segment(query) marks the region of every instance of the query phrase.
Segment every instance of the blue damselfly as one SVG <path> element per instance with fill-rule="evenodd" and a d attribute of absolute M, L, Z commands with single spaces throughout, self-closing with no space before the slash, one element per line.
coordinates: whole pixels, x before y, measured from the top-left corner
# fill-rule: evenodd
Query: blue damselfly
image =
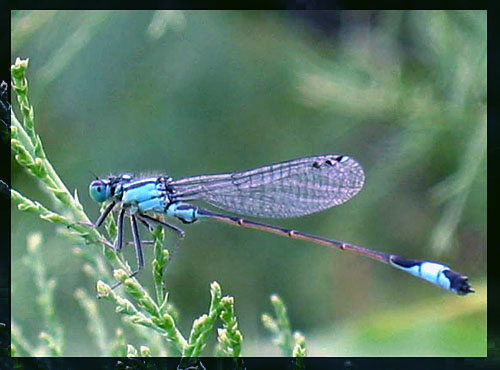
<path fill-rule="evenodd" d="M 173 217 L 187 224 L 203 219 L 211 219 L 242 227 L 256 229 L 312 242 L 363 255 L 395 267 L 459 295 L 464 295 L 474 291 L 468 283 L 468 278 L 437 262 L 422 260 L 410 260 L 393 254 L 376 251 L 339 241 L 208 210 L 188 203 L 192 201 L 204 201 L 219 208 L 242 215 L 266 218 L 284 218 L 297 217 L 317 212 L 343 203 L 355 196 L 363 186 L 365 177 L 361 165 L 351 157 L 344 155 L 321 155 L 306 157 L 239 172 L 189 177 L 176 180 L 168 176 L 137 178 L 128 174 L 93 180 L 90 185 L 90 195 L 96 202 L 110 202 L 94 225 L 98 228 L 115 207 L 119 208 L 117 222 L 118 230 L 116 243 L 110 247 L 117 251 L 122 250 L 124 219 L 126 215 L 130 218 L 132 233 L 137 255 L 138 267 L 131 277 L 144 267 L 144 261 L 137 219 L 151 229 L 155 223 L 183 237 L 185 231 L 159 218 L 164 215 Z"/>

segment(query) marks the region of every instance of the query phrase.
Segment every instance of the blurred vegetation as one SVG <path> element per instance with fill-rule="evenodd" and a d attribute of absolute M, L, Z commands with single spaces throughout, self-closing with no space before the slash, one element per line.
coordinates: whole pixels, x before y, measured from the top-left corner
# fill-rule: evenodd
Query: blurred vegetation
<path fill-rule="evenodd" d="M 161 342 L 170 343 L 178 355 L 185 357 L 199 357 L 204 349 L 218 319 L 222 320 L 222 328 L 218 328 L 218 341 L 217 354 L 239 358 L 243 338 L 239 330 L 234 308 L 234 298 L 230 296 L 223 297 L 219 283 L 213 282 L 210 287 L 211 299 L 208 313 L 194 320 L 188 340 L 184 337 L 176 325 L 180 315 L 168 301 L 163 275 L 169 256 L 168 250 L 164 248 L 164 230 L 159 226 L 154 229 L 148 225 L 153 239 L 154 259 L 152 263 L 156 297 L 152 298 L 148 291 L 133 277 L 138 271 L 133 272 L 121 253 L 117 253 L 113 244 L 118 230 L 116 221 L 111 214 L 103 220 L 108 240 L 90 222 L 79 200 L 77 191 L 72 195 L 62 182 L 43 149 L 43 144 L 36 130 L 34 110 L 29 101 L 29 83 L 26 77 L 29 61 L 16 58 L 15 64 L 11 66 L 12 87 L 16 94 L 22 120 L 11 111 L 11 149 L 17 163 L 27 171 L 41 186 L 42 190 L 53 198 L 53 209 L 49 209 L 37 200 L 28 198 L 15 189 L 10 189 L 11 199 L 19 211 L 36 214 L 43 220 L 63 226 L 59 230 L 72 242 L 101 246 L 104 255 L 115 269 L 112 274 L 117 281 L 111 287 L 101 280 L 97 282 L 97 298 L 107 298 L 116 304 L 115 311 L 124 316 L 124 322 L 137 330 L 142 326 L 158 333 L 162 336 Z M 26 263 L 32 272 L 38 293 L 37 302 L 44 318 L 44 329 L 38 336 L 43 342 L 35 347 L 24 338 L 20 328 L 13 324 L 11 355 L 36 356 L 62 356 L 64 343 L 62 327 L 58 322 L 53 303 L 56 280 L 48 277 L 40 247 L 42 238 L 40 233 L 31 233 L 28 237 L 28 252 Z M 148 335 L 147 346 L 141 346 L 139 352 L 132 344 L 127 344 L 121 329 L 117 329 L 116 341 L 109 345 L 104 323 L 95 303 L 84 289 L 78 288 L 74 294 L 87 315 L 89 333 L 93 334 L 102 356 L 121 353 L 129 357 L 151 357 L 151 346 L 157 343 Z M 103 259 L 96 248 L 83 250 L 75 247 L 74 251 L 86 262 L 82 269 L 92 277 L 98 274 L 110 275 L 103 266 Z M 113 290 L 119 286 L 123 287 L 128 299 Z M 163 355 L 166 349 L 161 346 L 155 355 Z M 103 204 L 100 210 L 107 215 L 107 205 Z"/>
<path fill-rule="evenodd" d="M 239 170 L 306 155 L 326 153 L 350 154 L 363 165 L 368 180 L 358 197 L 334 209 L 294 220 L 278 220 L 277 224 L 409 257 L 438 260 L 469 276 L 476 294 L 459 298 L 412 277 L 368 260 L 298 241 L 207 222 L 183 226 L 188 236 L 173 249 L 174 238 L 167 235 L 166 246 L 174 255 L 165 272 L 166 289 L 183 319 L 177 325 L 186 333 L 194 318 L 206 309 L 206 286 L 216 279 L 235 300 L 239 327 L 245 338 L 242 355 L 280 355 L 259 319 L 273 293 L 279 294 L 287 304 L 291 325 L 308 337 L 307 352 L 310 356 L 367 355 L 486 356 L 486 39 L 486 11 L 341 12 L 19 11 L 12 13 L 12 59 L 29 57 L 30 102 L 35 108 L 37 128 L 48 157 L 69 189 L 77 189 L 86 212 L 97 219 L 99 209 L 86 194 L 93 171 L 101 176 L 123 172 L 168 174 L 174 177 Z M 43 260 L 47 274 L 57 280 L 52 306 L 64 331 L 64 356 L 99 356 L 101 344 L 87 328 L 89 312 L 81 304 L 93 299 L 96 282 L 104 276 L 89 274 L 72 251 L 93 248 L 60 237 L 53 226 L 12 207 L 12 318 L 32 344 L 40 331 L 40 314 L 36 301 L 36 277 L 22 261 L 26 252 L 26 233 L 36 230 L 46 237 Z M 125 335 L 129 348 L 117 347 L 115 353 L 147 353 L 139 332 L 123 325 L 108 300 L 95 301 L 103 331 L 120 342 Z M 12 187 L 29 197 L 50 204 L 51 198 L 12 160 Z M 151 271 L 144 271 L 137 278 L 150 292 L 155 292 Z M 125 248 L 125 259 L 135 261 L 133 248 Z M 154 260 L 153 250 L 146 250 L 146 261 Z"/>

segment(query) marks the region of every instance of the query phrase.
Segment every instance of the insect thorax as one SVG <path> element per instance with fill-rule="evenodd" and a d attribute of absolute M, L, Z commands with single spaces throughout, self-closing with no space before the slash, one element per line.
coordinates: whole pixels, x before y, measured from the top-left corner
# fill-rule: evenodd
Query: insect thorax
<path fill-rule="evenodd" d="M 172 190 L 169 184 L 172 180 L 172 178 L 163 176 L 133 180 L 125 183 L 120 183 L 115 189 L 117 197 L 118 197 L 124 207 L 135 209 L 140 212 L 164 212 L 172 202 L 171 200 Z"/>

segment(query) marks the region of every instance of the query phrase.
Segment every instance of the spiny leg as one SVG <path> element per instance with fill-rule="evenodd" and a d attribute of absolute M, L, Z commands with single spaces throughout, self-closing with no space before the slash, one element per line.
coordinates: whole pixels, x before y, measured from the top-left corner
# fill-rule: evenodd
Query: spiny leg
<path fill-rule="evenodd" d="M 185 234 L 183 230 L 179 228 L 174 225 L 168 223 L 151 217 L 144 214 L 136 214 L 136 218 L 143 223 L 143 224 L 150 232 L 154 231 L 154 227 L 153 227 L 152 223 L 155 223 L 165 228 L 169 231 L 174 232 L 180 238 L 184 238 Z M 141 243 L 143 245 L 153 245 L 155 241 L 151 240 L 142 240 Z M 126 245 L 135 245 L 134 241 L 129 241 Z"/>
<path fill-rule="evenodd" d="M 105 239 L 103 238 L 99 238 L 95 241 L 85 241 L 85 244 L 89 245 L 90 244 L 98 244 L 100 243 L 111 249 L 114 253 L 116 251 L 115 248 L 116 247 Z"/>
<path fill-rule="evenodd" d="M 144 220 L 138 217 L 136 218 L 147 228 L 150 233 L 154 231 L 154 227 L 150 224 Z M 141 243 L 143 245 L 153 245 L 155 241 L 151 240 L 142 240 Z M 128 241 L 127 244 L 128 245 L 134 245 L 136 244 L 132 241 Z"/>
<path fill-rule="evenodd" d="M 150 222 L 157 224 L 172 232 L 176 233 L 180 238 L 184 238 L 185 234 L 185 232 L 181 229 L 174 225 L 167 223 L 167 222 L 156 219 L 145 214 L 137 214 L 137 218 L 141 221 L 142 221 L 146 224 L 149 225 Z"/>
<path fill-rule="evenodd" d="M 150 222 L 154 223 L 161 226 L 166 229 L 175 233 L 181 239 L 183 239 L 185 234 L 184 231 L 180 228 L 167 222 L 157 219 L 141 213 L 137 215 L 137 218 L 146 224 L 150 225 Z M 173 258 L 178 246 L 177 241 L 178 239 L 174 241 L 174 244 L 170 253 L 170 260 Z M 153 240 L 150 244 L 154 244 Z"/>
<path fill-rule="evenodd" d="M 141 243 L 143 245 L 154 245 L 154 240 L 142 240 Z M 134 245 L 134 242 L 133 241 L 129 241 L 128 240 L 127 245 Z"/>
<path fill-rule="evenodd" d="M 96 222 L 97 223 L 92 223 L 81 221 L 76 222 L 67 226 L 68 229 L 72 227 L 74 227 L 74 225 L 83 225 L 91 227 L 96 228 L 100 227 L 106 218 L 112 210 L 116 204 L 116 202 L 111 202 L 101 214 Z M 98 241 L 103 244 L 105 245 L 114 251 L 116 251 L 115 247 L 105 240 L 103 239 L 99 239 Z"/>
<path fill-rule="evenodd" d="M 144 257 L 143 253 L 139 234 L 136 217 L 133 215 L 131 215 L 130 218 L 132 233 L 136 251 L 137 262 L 138 264 L 137 270 L 133 272 L 130 276 L 131 277 L 132 277 L 136 274 L 143 268 L 144 268 Z"/>
<path fill-rule="evenodd" d="M 123 226 L 124 222 L 125 210 L 123 207 L 118 214 L 117 225 L 117 244 L 115 248 L 115 251 L 121 251 L 123 247 Z"/>
<path fill-rule="evenodd" d="M 69 228 L 76 224 L 79 225 L 83 225 L 96 228 L 100 227 L 106 218 L 112 210 L 116 204 L 114 201 L 108 205 L 105 210 L 101 213 L 99 217 L 95 223 L 80 221 L 76 222 L 73 224 L 68 225 L 67 228 Z"/>
<path fill-rule="evenodd" d="M 136 217 L 134 215 L 130 215 L 130 221 L 133 238 L 135 246 L 137 261 L 137 265 L 138 263 L 137 269 L 130 274 L 129 277 L 130 278 L 134 277 L 140 270 L 144 268 L 144 258 L 139 234 Z M 111 288 L 112 290 L 116 288 L 122 284 L 122 282 L 118 280 Z"/>
<path fill-rule="evenodd" d="M 137 215 L 137 219 L 147 228 L 149 232 L 153 232 L 154 231 L 154 227 L 148 222 L 142 218 Z"/>
<path fill-rule="evenodd" d="M 183 238 L 184 236 L 184 231 L 176 226 L 172 225 L 142 214 L 136 214 L 136 218 L 152 233 L 154 230 L 153 222 L 158 224 L 169 231 L 172 231 L 176 233 L 178 237 Z M 142 245 L 154 245 L 154 240 L 141 240 Z M 130 245 L 136 244 L 132 241 L 126 243 Z"/>
<path fill-rule="evenodd" d="M 96 228 L 100 227 L 106 218 L 112 210 L 116 204 L 117 203 L 113 201 L 113 202 L 109 204 L 106 208 L 101 214 L 98 219 L 95 223 L 94 225 Z"/>

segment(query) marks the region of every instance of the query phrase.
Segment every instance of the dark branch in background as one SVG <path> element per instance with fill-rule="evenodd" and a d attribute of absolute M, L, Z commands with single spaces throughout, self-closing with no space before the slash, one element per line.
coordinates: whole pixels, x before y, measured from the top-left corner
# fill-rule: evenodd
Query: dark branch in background
<path fill-rule="evenodd" d="M 0 85 L 0 120 L 3 124 L 1 127 L 2 135 L 1 133 L 2 140 L 6 140 L 10 139 L 10 111 L 11 109 L 10 100 L 8 96 L 8 84 L 3 80 Z M 10 199 L 10 195 L 8 195 L 9 189 L 10 189 L 7 183 L 0 179 L 0 195 Z"/>
<path fill-rule="evenodd" d="M 8 262 L 11 259 L 4 248 L 0 262 L 0 285 L 2 292 L 0 296 L 2 303 L 0 307 L 0 368 L 9 368 L 13 365 L 10 359 L 10 312 L 4 302 L 8 302 L 7 298 L 10 294 L 10 290 L 5 285 L 9 285 L 8 275 L 10 275 L 10 270 L 8 267 Z M 8 84 L 3 80 L 0 85 L 0 119 L 2 123 L 0 126 L 2 144 L 10 139 L 10 111 L 11 107 L 8 95 Z M 0 179 L 0 208 L 5 215 L 10 197 L 9 191 L 10 189 L 7 183 Z M 8 235 L 8 228 L 4 225 L 1 232 L 2 240 L 4 235 Z M 2 170 L 1 177 L 5 176 Z M 7 162 L 6 156 L 3 161 Z M 10 179 L 5 178 L 8 183 Z M 7 226 L 11 223 L 7 221 Z M 7 243 L 10 241 L 7 238 Z"/>
<path fill-rule="evenodd" d="M 8 97 L 8 84 L 4 81 L 2 81 L 0 87 L 0 118 L 1 122 L 5 125 L 7 129 L 10 127 L 10 111 L 11 107 L 9 98 Z"/>
<path fill-rule="evenodd" d="M 2 126 L 2 138 L 10 138 L 10 111 L 11 107 L 10 102 L 8 95 L 8 84 L 3 80 L 0 85 L 0 120 L 4 126 Z M 0 195 L 10 199 L 9 190 L 9 186 L 4 181 L 0 179 Z"/>

